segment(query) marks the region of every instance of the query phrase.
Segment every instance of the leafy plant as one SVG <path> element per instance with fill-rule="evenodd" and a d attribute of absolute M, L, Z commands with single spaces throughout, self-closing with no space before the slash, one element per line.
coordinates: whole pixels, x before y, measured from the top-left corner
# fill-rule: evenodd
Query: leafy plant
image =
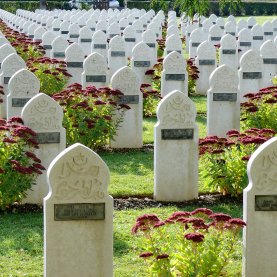
<path fill-rule="evenodd" d="M 137 218 L 135 224 L 132 229 L 132 234 L 141 236 L 141 247 L 143 252 L 140 255 L 148 266 L 148 270 L 151 276 L 182 276 L 186 277 L 209 276 L 221 276 L 225 273 L 225 269 L 235 252 L 235 246 L 241 230 L 247 224 L 238 218 L 233 218 L 227 214 L 215 213 L 212 210 L 204 208 L 199 208 L 191 212 L 182 212 L 184 211 L 175 212 L 165 220 L 161 220 L 156 214 L 145 214 Z"/>
<path fill-rule="evenodd" d="M 241 120 L 243 128 L 246 129 L 250 127 L 261 128 L 267 128 L 275 130 L 277 133 L 277 86 L 272 86 L 274 87 L 269 87 L 261 89 L 258 93 L 249 93 L 244 96 L 249 100 L 241 104 L 242 112 Z"/>
<path fill-rule="evenodd" d="M 66 67 L 66 62 L 55 59 L 45 57 L 35 59 L 33 58 L 28 59 L 27 64 L 28 69 L 33 72 L 37 76 L 40 81 L 40 91 L 50 96 L 64 89 L 67 83 L 69 78 L 71 75 L 67 72 Z"/>
<path fill-rule="evenodd" d="M 227 132 L 227 138 L 220 138 L 216 136 L 210 136 L 199 140 L 199 149 L 201 157 L 200 168 L 200 174 L 204 182 L 204 187 L 211 191 L 218 191 L 225 195 L 226 194 L 231 194 L 232 196 L 236 196 L 242 193 L 248 182 L 246 167 L 246 164 L 253 152 L 257 149 L 259 145 L 265 142 L 276 134 L 275 130 L 267 129 L 262 129 L 252 128 L 241 133 L 236 130 L 231 130 Z"/>
<path fill-rule="evenodd" d="M 41 164 L 41 160 L 34 154 L 35 149 L 39 148 L 36 139 L 36 133 L 29 128 L 23 125 L 22 119 L 18 117 L 13 117 L 6 121 L 0 118 L 0 197 L 0 209 L 5 209 L 6 206 L 16 201 L 21 201 L 26 195 L 26 191 L 34 184 L 38 174 L 42 174 L 45 169 Z"/>
<path fill-rule="evenodd" d="M 154 10 L 155 12 L 159 12 L 157 11 L 163 10 L 165 14 L 166 12 L 167 14 L 169 7 L 168 2 L 164 0 L 151 0 L 150 4 L 150 8 Z"/>
<path fill-rule="evenodd" d="M 124 111 L 131 108 L 127 105 L 118 103 L 118 99 L 122 93 L 118 90 L 114 90 L 108 87 L 103 87 L 98 89 L 94 86 L 88 86 L 84 91 L 80 84 L 75 83 L 71 85 L 65 90 L 53 95 L 53 98 L 63 107 L 64 113 L 64 118 L 63 125 L 66 129 L 67 144 L 70 145 L 74 143 L 79 142 L 93 149 L 101 148 L 107 145 L 109 141 L 115 136 L 118 127 L 122 120 Z"/>

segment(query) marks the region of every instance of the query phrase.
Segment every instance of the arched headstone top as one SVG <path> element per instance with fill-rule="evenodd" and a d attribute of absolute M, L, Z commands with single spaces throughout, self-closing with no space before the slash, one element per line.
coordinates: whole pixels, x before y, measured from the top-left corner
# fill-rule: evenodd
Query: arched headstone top
<path fill-rule="evenodd" d="M 95 72 L 95 74 L 106 74 L 107 72 L 107 63 L 105 58 L 100 54 L 96 52 L 94 52 L 90 54 L 84 61 L 83 67 L 85 71 L 91 72 Z"/>
<path fill-rule="evenodd" d="M 125 43 L 123 39 L 120 35 L 118 35 L 114 36 L 110 41 L 109 44 L 109 48 L 110 50 L 119 51 L 125 51 Z"/>
<path fill-rule="evenodd" d="M 277 46 L 270 40 L 268 40 L 262 44 L 260 48 L 260 53 L 262 58 L 275 58 L 276 60 L 277 56 Z"/>
<path fill-rule="evenodd" d="M 139 79 L 136 73 L 129 67 L 127 66 L 122 67 L 122 68 L 115 72 L 116 73 L 112 76 L 111 83 L 112 88 L 117 89 L 118 89 L 122 92 L 127 95 L 137 94 L 141 94 L 140 89 L 139 91 L 140 83 Z"/>
<path fill-rule="evenodd" d="M 108 198 L 107 190 L 109 183 L 110 176 L 108 167 L 102 159 L 97 154 L 87 147 L 81 144 L 77 143 L 66 149 L 55 158 L 50 165 L 48 171 L 48 179 L 50 190 L 46 199 L 50 199 L 52 197 L 60 202 L 68 203 L 68 201 L 74 199 L 74 203 L 83 203 L 87 201 L 100 202 L 104 201 L 107 196 Z"/>
<path fill-rule="evenodd" d="M 166 56 L 163 62 L 163 69 L 167 71 L 174 71 L 175 67 L 177 70 L 176 74 L 177 73 L 181 73 L 186 72 L 186 68 L 187 64 L 186 61 L 183 56 L 179 53 L 175 51 L 173 51 Z"/>
<path fill-rule="evenodd" d="M 220 42 L 221 48 L 235 49 L 237 48 L 237 44 L 236 39 L 235 37 L 229 34 L 225 34 L 221 39 Z"/>
<path fill-rule="evenodd" d="M 31 98 L 31 100 L 26 103 L 21 113 L 22 118 L 24 122 L 28 122 L 28 126 L 33 129 L 37 131 L 47 132 L 60 131 L 62 127 L 63 115 L 63 111 L 61 107 L 54 99 L 47 95 L 43 93 L 39 93 Z"/>
<path fill-rule="evenodd" d="M 8 43 L 4 44 L 4 45 L 0 47 L 0 62 L 2 62 L 5 58 L 11 54 L 16 54 L 16 50 Z"/>
<path fill-rule="evenodd" d="M 195 106 L 192 100 L 183 93 L 179 91 L 175 90 L 168 94 L 163 99 L 159 104 L 157 110 L 157 115 L 159 123 L 163 127 L 167 126 L 170 128 L 193 127 L 195 126 L 196 110 Z"/>
<path fill-rule="evenodd" d="M 240 30 L 238 34 L 238 37 L 240 41 L 252 41 L 252 34 L 250 30 L 246 28 L 244 28 Z"/>
<path fill-rule="evenodd" d="M 65 55 L 66 59 L 65 61 L 74 61 L 78 62 L 79 61 L 83 61 L 85 57 L 85 56 L 84 52 L 82 48 L 79 44 L 75 42 L 67 47 L 65 51 Z"/>
<path fill-rule="evenodd" d="M 251 156 L 249 161 L 247 165 L 247 172 L 249 180 L 249 184 L 245 190 L 245 191 L 249 191 L 253 189 L 253 190 L 257 192 L 261 191 L 263 193 L 271 193 L 269 194 L 277 193 L 277 183 L 276 179 L 277 165 L 277 138 L 275 137 L 262 144 Z"/>
<path fill-rule="evenodd" d="M 1 67 L 4 74 L 6 76 L 10 77 L 19 70 L 26 67 L 25 61 L 18 55 L 14 53 L 13 53 L 9 55 L 3 60 Z"/>
<path fill-rule="evenodd" d="M 240 60 L 240 66 L 243 71 L 247 71 L 252 72 L 261 71 L 262 63 L 262 59 L 257 53 L 257 52 L 251 49 L 244 53 Z"/>
<path fill-rule="evenodd" d="M 210 77 L 210 87 L 212 91 L 224 92 L 225 93 L 229 91 L 234 92 L 234 91 L 238 91 L 239 79 L 238 74 L 233 69 L 228 66 L 224 64 L 214 70 Z"/>
<path fill-rule="evenodd" d="M 132 55 L 134 60 L 150 60 L 150 49 L 148 45 L 143 42 L 139 42 L 139 43 L 135 45 L 132 51 Z"/>
<path fill-rule="evenodd" d="M 24 68 L 19 70 L 11 77 L 8 87 L 10 92 L 13 96 L 27 96 L 31 97 L 39 93 L 40 87 L 40 82 L 38 78 L 30 71 Z"/>
<path fill-rule="evenodd" d="M 98 30 L 93 34 L 92 39 L 94 41 L 96 40 L 97 42 L 106 43 L 107 43 L 107 36 L 102 30 Z"/>
<path fill-rule="evenodd" d="M 56 37 L 52 42 L 52 48 L 55 48 L 56 51 L 63 51 L 67 48 L 69 44 L 67 40 L 64 38 L 60 36 Z"/>
<path fill-rule="evenodd" d="M 212 43 L 208 41 L 204 41 L 198 46 L 197 51 L 197 56 L 202 59 L 205 58 L 215 58 L 216 52 L 216 50 L 213 44 L 214 43 Z"/>
<path fill-rule="evenodd" d="M 81 28 L 79 32 L 80 37 L 85 38 L 89 38 L 91 39 L 93 35 L 93 33 L 91 29 L 89 27 L 85 26 Z"/>

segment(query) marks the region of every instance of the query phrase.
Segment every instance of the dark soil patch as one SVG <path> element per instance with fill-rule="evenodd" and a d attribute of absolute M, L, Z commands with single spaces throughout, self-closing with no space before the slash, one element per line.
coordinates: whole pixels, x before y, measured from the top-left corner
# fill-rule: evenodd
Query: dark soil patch
<path fill-rule="evenodd" d="M 224 196 L 220 194 L 202 194 L 196 199 L 188 201 L 178 202 L 179 203 L 173 202 L 164 202 L 156 201 L 152 199 L 147 197 L 139 198 L 135 197 L 123 198 L 114 198 L 114 209 L 117 210 L 140 209 L 156 207 L 164 207 L 175 206 L 179 208 L 183 208 L 188 206 L 207 207 L 222 204 L 242 205 L 243 201 L 242 200 L 242 196 L 238 197 Z M 40 213 L 43 211 L 43 207 L 39 205 L 31 204 L 25 204 L 15 203 L 7 207 L 4 211 L 0 211 L 0 214 L 15 213 Z"/>

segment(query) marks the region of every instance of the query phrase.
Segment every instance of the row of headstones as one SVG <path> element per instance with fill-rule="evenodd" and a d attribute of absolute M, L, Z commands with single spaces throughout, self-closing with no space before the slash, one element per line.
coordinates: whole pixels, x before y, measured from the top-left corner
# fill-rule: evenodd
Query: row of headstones
<path fill-rule="evenodd" d="M 49 188 L 49 193 L 44 199 L 44 276 L 62 276 L 98 276 L 113 277 L 113 199 L 107 192 L 110 176 L 109 170 L 106 164 L 96 153 L 80 144 L 75 144 L 65 150 L 56 157 L 49 166 L 47 180 Z M 243 211 L 243 218 L 247 225 L 243 232 L 243 277 L 257 277 L 262 276 L 275 277 L 277 269 L 275 259 L 277 252 L 277 235 L 275 231 L 277 227 L 277 189 L 275 180 L 277 168 L 277 138 L 273 138 L 258 148 L 252 156 L 248 164 L 249 186 L 244 190 Z M 159 106 L 159 114 L 160 124 L 167 118 L 165 113 L 166 105 L 176 105 L 175 100 L 179 101 L 181 105 L 190 105 L 189 100 L 182 93 L 174 92 Z M 162 168 L 166 172 L 176 171 L 173 165 L 168 168 L 168 163 Z M 162 133 L 163 129 L 156 128 L 157 136 L 162 136 L 169 133 Z M 173 179 L 168 179 L 166 186 L 170 190 Z M 181 166 L 174 157 L 174 152 L 170 152 L 177 165 Z M 186 164 L 184 162 L 183 169 L 188 174 Z M 181 194 L 186 193 L 183 188 L 178 189 Z M 180 148 L 189 155 L 187 149 Z"/>

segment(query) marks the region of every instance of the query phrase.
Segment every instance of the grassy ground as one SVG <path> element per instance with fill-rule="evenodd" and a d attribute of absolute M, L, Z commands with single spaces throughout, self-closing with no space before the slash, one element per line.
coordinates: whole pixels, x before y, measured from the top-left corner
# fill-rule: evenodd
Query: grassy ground
<path fill-rule="evenodd" d="M 0 215 L 0 277 L 20 277 L 22 276 L 33 277 L 43 276 L 43 214 L 28 213 L 30 214 L 12 214 Z M 141 260 L 138 256 L 141 250 L 140 245 L 140 239 L 133 236 L 130 231 L 135 221 L 136 217 L 144 213 L 154 213 L 158 214 L 160 218 L 165 219 L 173 212 L 180 209 L 174 206 L 170 207 L 155 208 L 140 210 L 115 211 L 114 216 L 114 276 L 122 277 L 141 276 L 149 276 L 146 272 L 146 268 Z M 228 213 L 234 217 L 242 217 L 242 207 L 231 205 L 222 204 L 222 205 L 208 207 L 217 212 L 221 212 Z M 237 250 L 236 255 L 229 269 L 228 276 L 239 276 L 241 265 L 241 251 L 240 240 L 236 246 Z M 195 206 L 187 206 L 182 210 L 191 211 L 196 208 Z"/>

